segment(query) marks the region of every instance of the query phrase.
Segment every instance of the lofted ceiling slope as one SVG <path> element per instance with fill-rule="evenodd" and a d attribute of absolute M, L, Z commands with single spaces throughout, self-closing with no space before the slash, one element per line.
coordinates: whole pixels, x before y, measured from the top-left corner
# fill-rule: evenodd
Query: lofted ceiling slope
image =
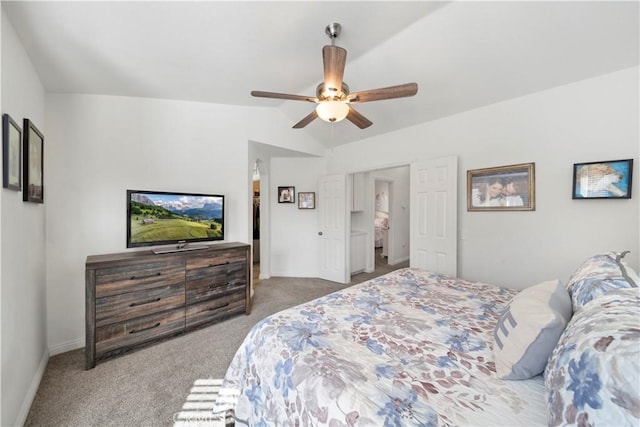
<path fill-rule="evenodd" d="M 311 103 L 250 97 L 251 89 L 314 96 L 316 86 L 322 79 L 322 45 L 331 44 L 323 29 L 331 22 L 340 22 L 344 30 L 335 43 L 348 51 L 344 78 L 353 92 L 416 81 L 420 89 L 415 97 L 358 104 L 356 109 L 375 124 L 363 131 L 347 121 L 331 124 L 316 120 L 302 130 L 328 147 L 351 142 L 576 81 L 639 65 L 639 3 L 634 1 L 483 2 L 389 1 L 282 1 L 140 1 L 48 1 L 44 2 L 2 1 L 2 7 L 19 36 L 48 92 L 113 95 L 170 99 L 234 105 L 279 108 L 291 121 L 291 126 L 314 109 Z"/>

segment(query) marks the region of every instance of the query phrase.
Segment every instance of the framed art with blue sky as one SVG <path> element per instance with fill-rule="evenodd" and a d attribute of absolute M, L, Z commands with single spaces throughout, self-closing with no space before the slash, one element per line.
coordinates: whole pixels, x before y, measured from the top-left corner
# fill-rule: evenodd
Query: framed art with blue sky
<path fill-rule="evenodd" d="M 573 173 L 573 184 L 572 199 L 631 199 L 633 163 L 633 159 L 620 160 L 604 161 L 574 164 Z"/>

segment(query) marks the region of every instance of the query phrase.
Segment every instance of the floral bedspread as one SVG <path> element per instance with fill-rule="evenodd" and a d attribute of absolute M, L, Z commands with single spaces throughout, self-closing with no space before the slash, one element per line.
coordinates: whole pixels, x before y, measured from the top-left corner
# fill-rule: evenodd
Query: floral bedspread
<path fill-rule="evenodd" d="M 546 425 L 546 409 L 542 376 L 522 381 L 499 380 L 495 373 L 492 350 L 493 343 L 492 332 L 501 310 L 517 291 L 450 278 L 416 269 L 402 269 L 272 315 L 254 326 L 237 352 L 227 372 L 215 410 L 235 409 L 236 425 L 281 426 L 317 426 L 498 425 Z"/>

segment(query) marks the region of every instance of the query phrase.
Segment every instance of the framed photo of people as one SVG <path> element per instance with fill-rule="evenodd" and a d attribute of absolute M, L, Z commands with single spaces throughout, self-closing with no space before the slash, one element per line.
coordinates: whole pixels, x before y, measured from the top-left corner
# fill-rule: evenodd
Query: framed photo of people
<path fill-rule="evenodd" d="M 535 210 L 535 163 L 525 163 L 512 165 L 471 170 L 467 170 L 467 211 L 530 211 Z"/>

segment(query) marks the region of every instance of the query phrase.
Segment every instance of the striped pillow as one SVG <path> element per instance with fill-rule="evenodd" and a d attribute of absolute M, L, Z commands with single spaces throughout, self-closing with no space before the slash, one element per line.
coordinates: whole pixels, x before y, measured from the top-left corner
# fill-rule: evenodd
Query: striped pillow
<path fill-rule="evenodd" d="M 549 358 L 572 314 L 571 300 L 564 286 L 557 280 L 543 282 L 525 289 L 518 293 L 504 310 L 499 319 L 494 330 L 494 348 L 495 366 L 498 376 L 503 379 L 514 380 L 530 378 L 543 372 Z"/>

